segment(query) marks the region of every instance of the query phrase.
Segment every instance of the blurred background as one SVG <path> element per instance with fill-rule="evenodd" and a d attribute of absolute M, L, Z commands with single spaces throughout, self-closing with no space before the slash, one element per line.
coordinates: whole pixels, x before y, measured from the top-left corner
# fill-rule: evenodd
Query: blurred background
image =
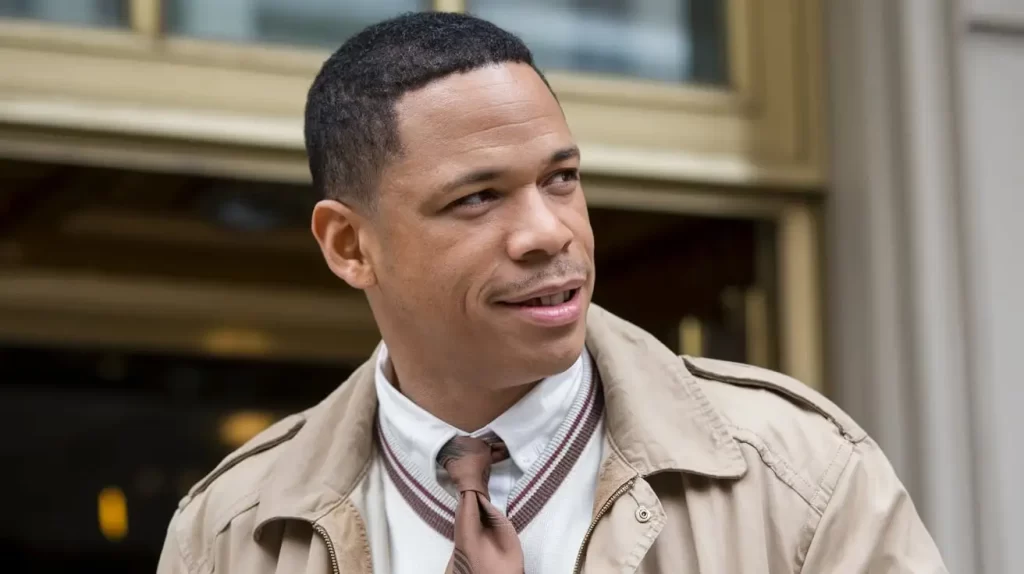
<path fill-rule="evenodd" d="M 886 450 L 955 572 L 1024 572 L 1023 449 L 1014 441 L 1023 430 L 1024 391 L 1016 358 L 1024 322 L 1024 224 L 1024 0 L 91 0 L 0 0 L 0 456 L 1 461 L 0 550 L 6 572 L 153 572 L 168 520 L 179 498 L 225 455 L 284 414 L 316 404 L 373 350 L 378 336 L 364 299 L 328 273 L 307 227 L 313 202 L 301 139 L 304 94 L 324 58 L 351 34 L 383 18 L 414 10 L 467 11 L 521 34 L 552 81 L 580 145 L 601 277 L 594 299 L 685 353 L 749 362 L 784 371 L 825 393 L 856 417 Z"/>

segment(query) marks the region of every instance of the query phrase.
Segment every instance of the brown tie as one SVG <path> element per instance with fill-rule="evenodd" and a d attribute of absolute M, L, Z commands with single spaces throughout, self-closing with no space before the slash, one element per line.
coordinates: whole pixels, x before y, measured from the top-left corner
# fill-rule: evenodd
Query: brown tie
<path fill-rule="evenodd" d="M 437 461 L 447 470 L 459 493 L 454 530 L 455 548 L 445 574 L 524 574 L 524 558 L 519 538 L 513 524 L 490 501 L 488 485 L 491 465 L 508 457 L 508 452 L 501 443 L 490 444 L 482 439 L 462 436 L 452 439 L 441 449 Z"/>

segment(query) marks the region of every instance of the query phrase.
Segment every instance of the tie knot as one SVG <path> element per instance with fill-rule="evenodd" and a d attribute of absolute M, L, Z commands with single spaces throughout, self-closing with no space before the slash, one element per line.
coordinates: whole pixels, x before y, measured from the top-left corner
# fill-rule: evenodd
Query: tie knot
<path fill-rule="evenodd" d="M 459 493 L 475 491 L 489 498 L 488 484 L 491 465 L 508 458 L 508 452 L 503 442 L 495 434 L 482 438 L 459 436 L 452 439 L 438 452 L 438 462 L 449 474 Z"/>

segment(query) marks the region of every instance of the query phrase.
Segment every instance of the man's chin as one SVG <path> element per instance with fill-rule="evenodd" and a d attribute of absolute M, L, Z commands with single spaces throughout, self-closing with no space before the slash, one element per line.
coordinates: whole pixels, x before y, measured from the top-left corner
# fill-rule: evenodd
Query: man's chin
<path fill-rule="evenodd" d="M 542 336 L 525 337 L 516 342 L 510 349 L 527 368 L 544 376 L 550 376 L 566 370 L 579 358 L 583 351 L 585 343 L 585 327 L 582 323 L 574 329 L 569 329 L 556 336 L 549 332 Z"/>

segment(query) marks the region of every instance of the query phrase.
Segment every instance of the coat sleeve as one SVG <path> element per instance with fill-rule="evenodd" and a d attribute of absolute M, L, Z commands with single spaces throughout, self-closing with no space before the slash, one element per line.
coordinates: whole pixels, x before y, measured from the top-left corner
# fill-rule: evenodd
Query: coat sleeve
<path fill-rule="evenodd" d="M 181 549 L 176 536 L 176 525 L 179 519 L 179 511 L 176 511 L 169 525 L 157 567 L 157 574 L 189 574 L 189 571 L 184 562 L 181 553 Z"/>
<path fill-rule="evenodd" d="M 845 470 L 836 485 L 834 493 L 819 520 L 805 558 L 801 573 L 825 573 L 948 574 L 936 545 L 921 520 L 907 492 L 879 447 L 872 439 L 868 438 L 857 443 Z"/>

